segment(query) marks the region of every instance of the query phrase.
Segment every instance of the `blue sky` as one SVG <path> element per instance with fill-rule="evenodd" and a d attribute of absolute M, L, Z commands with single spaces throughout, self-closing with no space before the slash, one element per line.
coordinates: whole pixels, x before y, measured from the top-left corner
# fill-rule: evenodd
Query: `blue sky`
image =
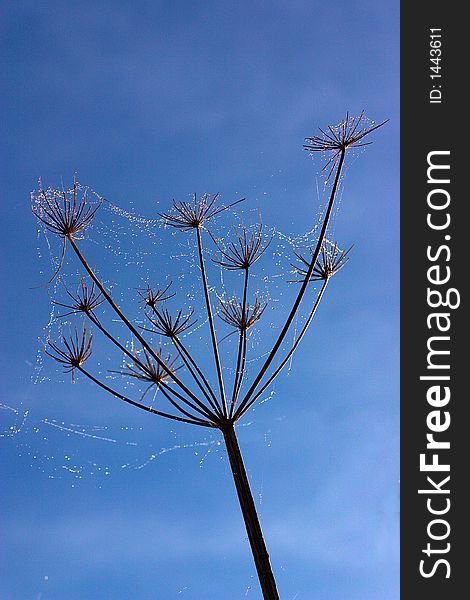
<path fill-rule="evenodd" d="M 312 228 L 324 199 L 318 170 L 321 165 L 301 150 L 303 138 L 364 108 L 372 120 L 390 119 L 368 150 L 354 158 L 347 171 L 333 233 L 346 245 L 355 244 L 351 261 L 334 280 L 288 376 L 278 379 L 275 397 L 248 415 L 238 433 L 283 600 L 390 600 L 398 598 L 398 455 L 399 71 L 398 2 L 243 1 L 239 2 L 2 2 L 1 38 L 4 73 L 1 84 L 4 119 L 1 216 L 2 298 L 4 317 L 1 353 L 4 375 L 1 405 L 2 553 L 1 598 L 6 600 L 259 599 L 260 595 L 227 461 L 217 436 L 152 418 L 108 398 L 80 378 L 75 386 L 47 361 L 42 384 L 33 384 L 40 338 L 51 309 L 44 284 L 51 267 L 37 256 L 41 246 L 28 198 L 39 176 L 52 186 L 74 175 L 120 207 L 152 218 L 173 199 L 208 191 L 229 199 L 246 195 L 248 208 L 259 208 L 267 225 L 294 236 Z M 101 270 L 117 277 L 124 288 L 135 288 L 133 269 L 117 269 L 117 259 L 104 254 Z"/>

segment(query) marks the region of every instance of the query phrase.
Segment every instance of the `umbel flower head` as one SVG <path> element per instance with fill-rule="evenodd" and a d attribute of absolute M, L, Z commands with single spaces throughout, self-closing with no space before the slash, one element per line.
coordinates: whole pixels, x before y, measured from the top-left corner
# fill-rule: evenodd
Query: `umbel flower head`
<path fill-rule="evenodd" d="M 144 330 L 161 335 L 170 339 L 175 338 L 195 324 L 196 320 L 190 321 L 194 311 L 192 308 L 188 314 L 184 315 L 182 309 L 178 310 L 175 316 L 171 315 L 169 310 L 165 307 L 160 308 L 154 307 L 151 315 L 146 314 L 146 315 L 153 325 L 154 329 L 143 328 Z"/>
<path fill-rule="evenodd" d="M 171 282 L 163 289 L 159 289 L 155 290 L 149 286 L 142 292 L 139 291 L 139 295 L 140 295 L 145 306 L 150 308 L 150 309 L 154 310 L 159 302 L 163 302 L 177 295 L 174 293 L 167 295 L 167 293 L 173 282 Z"/>
<path fill-rule="evenodd" d="M 268 300 L 261 302 L 257 293 L 255 301 L 251 306 L 249 303 L 244 307 L 242 303 L 237 300 L 236 296 L 225 300 L 219 297 L 218 316 L 227 324 L 241 331 L 247 331 L 260 320 L 268 304 Z"/>
<path fill-rule="evenodd" d="M 70 309 L 69 312 L 59 316 L 60 318 L 68 316 L 72 314 L 77 314 L 81 313 L 89 315 L 105 301 L 100 291 L 96 290 L 94 281 L 89 285 L 81 278 L 75 295 L 66 289 L 67 295 L 71 298 L 72 302 L 71 304 L 62 303 L 52 300 L 53 303 L 59 306 Z"/>
<path fill-rule="evenodd" d="M 303 146 L 305 150 L 315 153 L 331 152 L 332 156 L 322 169 L 326 170 L 331 163 L 332 165 L 327 177 L 327 181 L 337 164 L 341 154 L 345 152 L 348 148 L 356 148 L 369 145 L 373 142 L 365 142 L 364 138 L 374 131 L 383 126 L 389 120 L 386 120 L 376 125 L 368 125 L 366 119 L 364 111 L 357 116 L 353 117 L 346 113 L 346 117 L 336 126 L 328 126 L 327 131 L 320 128 L 321 136 L 310 137 L 305 139 L 307 143 Z"/>
<path fill-rule="evenodd" d="M 233 206 L 244 200 L 242 199 L 225 206 L 221 206 L 216 204 L 220 194 L 217 194 L 212 197 L 207 193 L 198 198 L 196 193 L 194 193 L 193 202 L 186 202 L 173 200 L 173 213 L 159 213 L 165 224 L 180 230 L 185 231 L 201 228 L 205 222 Z"/>
<path fill-rule="evenodd" d="M 32 196 L 32 212 L 45 227 L 49 231 L 63 238 L 63 245 L 61 257 L 57 269 L 48 283 L 52 282 L 58 274 L 63 264 L 68 239 L 82 239 L 84 231 L 92 222 L 96 212 L 100 206 L 101 202 L 96 206 L 87 201 L 87 194 L 85 190 L 81 199 L 78 199 L 78 183 L 74 179 L 73 192 L 67 192 L 64 187 L 60 192 L 52 188 L 46 191 L 42 187 L 38 196 Z"/>
<path fill-rule="evenodd" d="M 79 240 L 84 231 L 91 223 L 101 203 L 96 206 L 87 201 L 87 192 L 85 190 L 81 199 L 78 199 L 78 184 L 75 180 L 72 193 L 68 193 L 64 188 L 60 192 L 52 188 L 47 190 L 41 189 L 38 197 L 34 198 L 32 206 L 32 210 L 35 215 L 45 226 L 51 232 L 63 237 L 72 237 Z"/>
<path fill-rule="evenodd" d="M 80 333 L 76 326 L 73 332 L 71 330 L 68 336 L 62 335 L 63 348 L 55 343 L 49 341 L 48 344 L 51 350 L 46 349 L 46 353 L 55 360 L 66 367 L 65 372 L 72 372 L 72 384 L 74 381 L 74 373 L 75 369 L 81 367 L 84 362 L 88 359 L 92 352 L 92 332 L 88 333 L 84 323 Z"/>
<path fill-rule="evenodd" d="M 320 254 L 308 282 L 322 280 L 326 281 L 340 270 L 341 270 L 349 259 L 349 254 L 352 247 L 345 251 L 340 251 L 335 243 L 331 249 L 327 249 L 325 243 L 323 243 Z M 294 252 L 295 256 L 301 261 L 302 265 L 292 265 L 296 272 L 305 278 L 308 273 L 311 261 L 303 257 L 300 253 Z M 308 249 L 312 257 L 315 253 L 310 247 Z M 298 282 L 304 282 L 301 278 Z"/>
<path fill-rule="evenodd" d="M 218 260 L 214 260 L 215 263 L 230 271 L 241 270 L 247 270 L 260 259 L 271 243 L 274 235 L 270 239 L 267 244 L 263 246 L 263 225 L 261 219 L 257 230 L 248 231 L 246 227 L 234 228 L 235 232 L 236 240 L 229 243 L 223 250 L 218 242 L 214 239 L 214 241 L 222 257 Z"/>
<path fill-rule="evenodd" d="M 159 388 L 162 382 L 171 379 L 171 373 L 175 373 L 180 367 L 173 368 L 176 362 L 176 358 L 172 358 L 170 354 L 164 356 L 161 347 L 157 352 L 158 356 L 166 366 L 168 371 L 164 370 L 160 363 L 156 363 L 144 347 L 141 353 L 135 352 L 135 361 L 131 364 L 126 364 L 127 369 L 122 371 L 110 371 L 124 376 L 134 378 L 149 384 L 141 397 L 141 400 L 154 385 Z"/>

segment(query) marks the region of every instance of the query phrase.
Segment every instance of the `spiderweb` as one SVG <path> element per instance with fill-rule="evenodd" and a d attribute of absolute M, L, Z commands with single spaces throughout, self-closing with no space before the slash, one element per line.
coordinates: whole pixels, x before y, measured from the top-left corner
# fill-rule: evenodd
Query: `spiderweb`
<path fill-rule="evenodd" d="M 149 327 L 139 294 L 149 286 L 162 289 L 169 285 L 173 296 L 168 302 L 169 307 L 187 314 L 194 310 L 195 325 L 181 336 L 197 357 L 198 363 L 215 388 L 215 374 L 195 240 L 192 232 L 181 232 L 165 227 L 158 213 L 167 212 L 170 204 L 156 201 L 145 216 L 129 206 L 122 207 L 78 183 L 78 194 L 86 192 L 90 202 L 101 205 L 84 239 L 79 244 L 89 263 L 128 318 L 140 328 Z M 216 432 L 188 434 L 188 426 L 168 427 L 168 422 L 159 422 L 159 430 L 168 433 L 159 439 L 167 443 L 157 447 L 142 434 L 143 425 L 119 425 L 97 420 L 96 415 L 77 424 L 62 419 L 60 413 L 47 418 L 35 407 L 1 405 L 3 439 L 12 439 L 49 477 L 68 476 L 75 478 L 107 476 L 118 469 L 143 468 L 164 455 L 179 450 L 192 450 L 202 466 L 207 459 L 218 454 L 219 438 Z M 249 302 L 257 295 L 268 304 L 260 322 L 251 329 L 248 341 L 245 386 L 250 384 L 275 340 L 298 290 L 298 284 L 292 283 L 294 251 L 302 252 L 315 245 L 322 222 L 329 191 L 319 176 L 316 180 L 316 198 L 312 200 L 312 227 L 304 233 L 290 233 L 263 221 L 263 245 L 268 246 L 266 252 L 254 266 L 249 279 Z M 242 225 L 250 232 L 259 230 L 261 219 L 259 211 L 249 200 L 223 212 L 207 225 L 211 235 L 203 232 L 204 252 L 224 377 L 229 387 L 234 376 L 238 336 L 218 318 L 218 298 L 241 297 L 243 284 L 241 272 L 228 272 L 215 262 Z M 74 315 L 61 316 L 67 310 L 58 305 L 67 300 L 66 290 L 75 290 L 80 279 L 84 277 L 83 269 L 69 249 L 62 260 L 59 239 L 40 225 L 38 229 L 37 249 L 41 276 L 46 280 L 61 267 L 46 289 L 51 301 L 51 308 L 42 333 L 31 380 L 34 385 L 59 383 L 65 385 L 70 379 L 45 353 L 49 342 L 57 340 L 82 318 Z M 130 360 L 121 352 L 116 352 L 103 338 L 94 343 L 93 354 L 94 374 L 141 400 L 146 389 L 137 381 L 122 377 L 118 372 L 125 369 Z M 137 349 L 134 341 L 109 308 L 101 306 L 100 315 L 122 344 L 130 350 Z M 292 346 L 311 306 L 315 284 L 311 284 L 305 308 L 296 318 L 284 344 L 284 353 Z M 60 460 L 54 459 L 50 440 L 59 434 L 71 442 Z M 342 186 L 340 185 L 326 243 L 333 246 L 335 216 L 341 205 Z M 146 336 L 152 344 L 160 343 L 170 353 L 174 352 L 169 341 L 147 331 Z M 83 441 L 95 440 L 97 449 L 91 458 L 83 459 Z M 275 394 L 275 382 L 259 400 L 257 405 L 263 404 Z M 152 389 L 144 398 L 149 405 L 158 405 L 159 399 Z M 281 377 L 288 375 L 292 367 L 292 358 Z M 39 192 L 32 192 L 32 203 L 38 202 Z M 263 192 L 256 202 L 262 204 L 268 192 Z M 283 178 L 281 169 L 272 177 Z M 108 453 L 109 463 L 99 457 Z M 113 448 L 113 452 L 103 452 L 103 447 Z M 34 434 L 36 442 L 27 441 Z M 65 192 L 71 198 L 72 188 Z M 241 198 L 228 199 L 227 204 Z"/>

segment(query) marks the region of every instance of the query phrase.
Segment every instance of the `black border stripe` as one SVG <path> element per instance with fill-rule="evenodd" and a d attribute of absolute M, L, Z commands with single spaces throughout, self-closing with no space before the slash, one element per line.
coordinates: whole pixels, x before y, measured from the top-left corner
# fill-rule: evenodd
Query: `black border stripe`
<path fill-rule="evenodd" d="M 470 334 L 469 317 L 466 306 L 469 271 L 465 243 L 470 237 L 467 210 L 470 200 L 465 184 L 470 152 L 465 88 L 468 70 L 467 26 L 459 5 L 449 2 L 430 1 L 425 3 L 401 3 L 401 355 L 401 599 L 451 600 L 467 596 L 467 538 L 470 504 L 465 488 L 470 452 L 466 442 L 470 437 L 468 413 L 469 395 L 464 382 L 464 372 L 470 369 L 467 338 Z M 449 386 L 451 395 L 448 405 L 440 408 L 440 418 L 444 419 L 446 410 L 451 418 L 450 428 L 435 435 L 435 439 L 450 442 L 450 450 L 438 450 L 439 462 L 450 464 L 450 473 L 420 471 L 419 454 L 427 453 L 427 462 L 431 461 L 434 450 L 426 449 L 426 434 L 430 432 L 426 419 L 430 412 L 438 409 L 427 402 L 428 387 L 440 384 Z M 449 150 L 451 156 L 438 159 L 450 164 L 450 184 L 436 184 L 427 182 L 428 152 Z M 451 287 L 460 294 L 460 308 L 429 307 L 427 296 L 427 287 L 446 293 Z M 430 28 L 442 28 L 440 72 L 441 78 L 431 79 Z M 427 344 L 432 336 L 449 336 L 449 341 L 435 340 L 430 347 L 450 350 L 450 355 L 442 355 L 434 361 L 450 365 L 450 369 L 429 369 Z M 451 199 L 448 209 L 437 211 L 428 207 L 428 194 L 433 188 L 446 190 Z M 418 494 L 418 489 L 433 489 L 425 477 L 431 476 L 438 485 L 449 474 L 451 479 L 443 488 L 451 489 L 449 494 Z M 432 312 L 448 313 L 451 325 L 448 332 L 438 332 L 436 319 L 431 318 L 431 329 L 427 319 Z M 427 226 L 427 215 L 431 212 L 436 220 L 448 214 L 451 220 L 448 228 L 439 231 Z M 428 269 L 435 264 L 440 267 L 429 275 L 451 273 L 448 284 L 430 284 Z M 439 518 L 449 521 L 449 536 L 441 541 L 429 539 L 428 527 L 435 536 L 444 535 L 447 525 L 430 522 Z M 420 375 L 450 375 L 450 382 L 420 380 Z M 451 502 L 449 511 L 442 515 L 430 515 L 427 503 L 429 497 L 432 509 L 441 510 L 447 505 L 446 496 Z M 434 84 L 442 93 L 442 103 L 430 103 L 429 97 Z M 428 556 L 423 552 L 429 542 L 434 549 L 444 550 L 450 544 L 449 551 Z M 427 579 L 420 574 L 420 560 L 427 574 L 435 568 L 435 574 Z M 444 201 L 447 194 L 437 192 L 432 198 Z M 445 563 L 435 564 L 438 559 L 448 560 L 450 567 L 450 578 Z M 439 256 L 433 261 L 427 256 L 428 246 L 432 256 Z"/>

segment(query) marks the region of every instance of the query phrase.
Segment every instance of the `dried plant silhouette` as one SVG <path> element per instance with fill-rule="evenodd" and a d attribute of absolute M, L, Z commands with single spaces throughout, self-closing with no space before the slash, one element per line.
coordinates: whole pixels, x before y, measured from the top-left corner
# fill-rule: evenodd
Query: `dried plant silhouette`
<path fill-rule="evenodd" d="M 62 238 L 62 253 L 52 281 L 62 268 L 67 247 L 72 248 L 88 279 L 81 279 L 76 292 L 67 291 L 68 299 L 57 304 L 66 311 L 60 316 L 81 315 L 85 317 L 82 325 L 73 329 L 58 342 L 49 342 L 47 353 L 71 372 L 73 381 L 78 371 L 107 392 L 130 405 L 174 421 L 220 430 L 223 436 L 263 596 L 267 600 L 278 600 L 279 596 L 234 426 L 250 409 L 289 362 L 310 325 L 331 278 L 343 268 L 349 259 L 349 250 L 341 251 L 337 244 L 327 243 L 327 232 L 347 153 L 350 149 L 370 145 L 366 137 L 385 123 L 369 126 L 362 112 L 358 117 L 347 116 L 338 126 L 320 130 L 320 136 L 306 138 L 305 150 L 326 155 L 326 183 L 331 186 L 328 203 L 315 244 L 305 252 L 294 251 L 293 280 L 299 286 L 292 305 L 274 342 L 253 379 L 247 382 L 248 337 L 262 321 L 269 299 L 249 292 L 250 270 L 265 256 L 272 238 L 266 242 L 261 219 L 257 228 L 235 227 L 235 239 L 222 247 L 211 229 L 215 217 L 241 201 L 226 205 L 220 203 L 219 195 L 194 196 L 192 202 L 174 201 L 170 211 L 160 215 L 165 225 L 194 238 L 210 339 L 211 354 L 215 367 L 215 382 L 206 374 L 182 334 L 194 327 L 193 311 L 172 311 L 166 303 L 175 296 L 170 284 L 163 288 L 139 290 L 147 326 L 135 325 L 122 311 L 111 292 L 86 259 L 79 243 L 92 223 L 99 206 L 89 202 L 85 193 L 80 200 L 76 181 L 71 192 L 41 189 L 33 198 L 32 210 L 47 230 Z M 102 380 L 89 369 L 88 362 L 92 353 L 92 334 L 86 320 L 125 356 L 124 367 L 112 371 L 125 379 L 138 380 L 146 388 L 138 400 L 132 399 Z M 213 260 L 220 268 L 241 273 L 243 288 L 241 298 L 216 296 L 209 286 L 203 242 L 206 237 L 215 247 L 217 258 Z M 219 350 L 216 317 L 225 323 L 238 337 L 232 381 L 225 377 Z M 99 309 L 105 302 L 128 331 L 136 350 L 121 342 L 100 319 Z M 308 305 L 303 326 L 286 350 L 284 342 L 293 325 L 302 303 Z M 151 343 L 147 337 L 149 332 L 167 340 L 173 348 L 171 354 L 160 344 Z M 144 402 L 150 389 L 159 393 L 158 410 Z M 322 282 L 318 289 L 308 285 L 312 282 Z"/>

